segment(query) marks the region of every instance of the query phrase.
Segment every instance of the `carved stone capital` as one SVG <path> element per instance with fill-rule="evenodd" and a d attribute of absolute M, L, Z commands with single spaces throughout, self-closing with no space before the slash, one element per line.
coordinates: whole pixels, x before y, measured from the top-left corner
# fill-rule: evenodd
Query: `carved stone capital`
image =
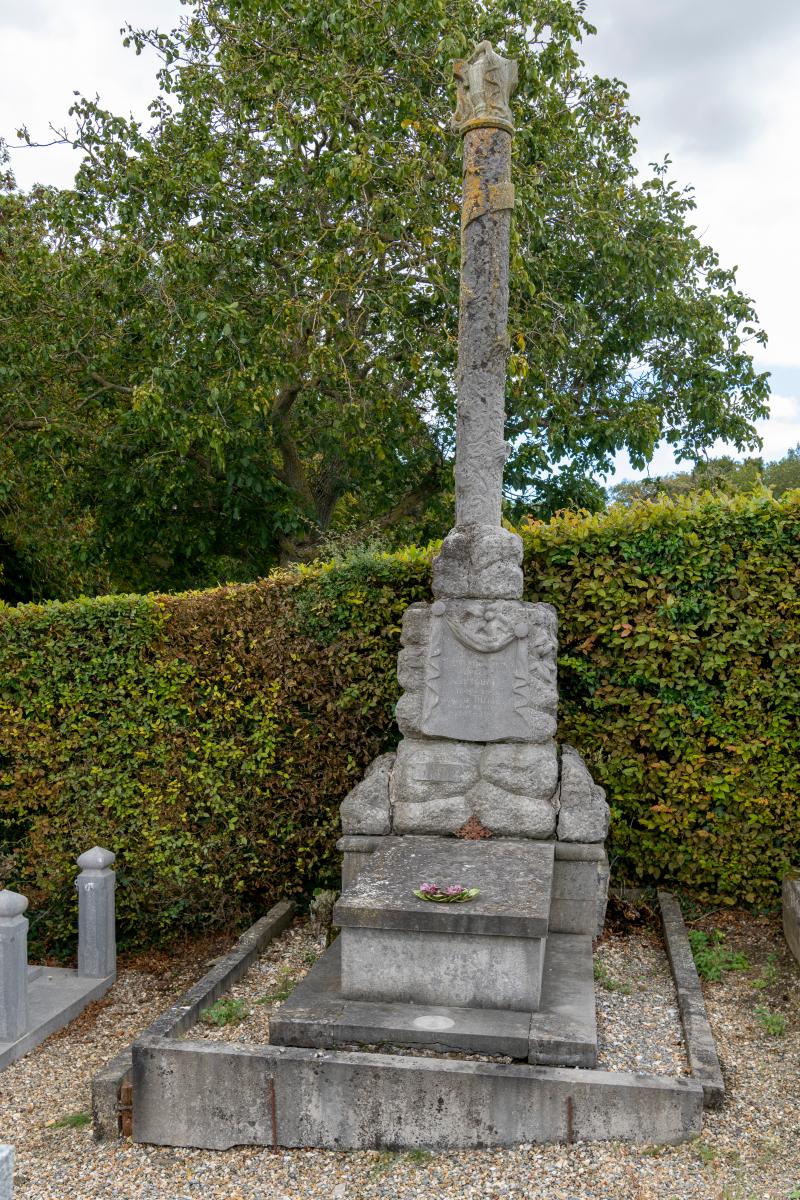
<path fill-rule="evenodd" d="M 506 59 L 494 51 L 489 41 L 480 42 L 470 57 L 454 62 L 454 73 L 457 85 L 457 99 L 456 110 L 451 119 L 451 126 L 454 132 L 461 136 L 472 128 L 486 127 L 500 128 L 513 135 L 514 129 L 509 100 L 518 83 L 518 68 L 516 60 Z"/>

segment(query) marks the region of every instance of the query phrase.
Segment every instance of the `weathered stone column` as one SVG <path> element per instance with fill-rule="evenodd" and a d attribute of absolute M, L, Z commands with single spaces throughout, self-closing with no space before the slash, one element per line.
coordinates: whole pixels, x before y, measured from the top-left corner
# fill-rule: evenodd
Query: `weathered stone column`
<path fill-rule="evenodd" d="M 78 975 L 91 978 L 106 978 L 116 972 L 115 912 L 115 872 L 110 868 L 116 857 L 114 853 L 97 846 L 77 857 L 77 865 L 82 868 L 75 884 L 79 898 Z"/>
<path fill-rule="evenodd" d="M 4 889 L 0 894 L 0 1042 L 14 1042 L 26 1032 L 28 1024 L 27 980 L 27 936 L 29 921 L 22 915 L 28 907 L 28 901 L 23 895 Z"/>
<path fill-rule="evenodd" d="M 434 593 L 437 597 L 518 598 L 522 593 L 521 540 L 501 528 L 502 481 L 507 448 L 504 438 L 504 399 L 508 342 L 509 246 L 513 188 L 511 181 L 511 149 L 513 129 L 509 101 L 517 81 L 517 63 L 499 56 L 488 42 L 480 43 L 469 59 L 457 62 L 454 69 L 458 87 L 458 103 L 452 122 L 454 131 L 463 137 L 463 177 L 460 303 L 457 382 L 456 523 L 434 564 Z"/>

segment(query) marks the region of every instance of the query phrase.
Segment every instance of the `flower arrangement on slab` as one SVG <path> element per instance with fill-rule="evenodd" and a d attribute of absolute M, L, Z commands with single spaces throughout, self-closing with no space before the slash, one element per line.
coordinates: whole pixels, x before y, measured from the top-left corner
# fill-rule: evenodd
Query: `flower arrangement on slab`
<path fill-rule="evenodd" d="M 480 893 L 478 888 L 467 888 L 460 884 L 443 886 L 433 883 L 422 883 L 419 889 L 415 889 L 413 894 L 420 899 L 440 903 L 460 903 L 474 899 Z"/>

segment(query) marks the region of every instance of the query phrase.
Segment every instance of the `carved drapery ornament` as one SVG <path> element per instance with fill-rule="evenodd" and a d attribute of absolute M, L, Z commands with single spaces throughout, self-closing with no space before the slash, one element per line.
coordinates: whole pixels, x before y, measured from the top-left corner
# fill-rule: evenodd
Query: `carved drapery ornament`
<path fill-rule="evenodd" d="M 457 85 L 457 102 L 455 112 L 451 119 L 451 126 L 454 132 L 461 135 L 474 128 L 491 127 L 502 129 L 513 135 L 514 129 L 509 100 L 517 85 L 518 77 L 518 68 L 516 60 L 509 60 L 496 53 L 488 41 L 482 41 L 470 57 L 454 62 L 454 73 Z"/>

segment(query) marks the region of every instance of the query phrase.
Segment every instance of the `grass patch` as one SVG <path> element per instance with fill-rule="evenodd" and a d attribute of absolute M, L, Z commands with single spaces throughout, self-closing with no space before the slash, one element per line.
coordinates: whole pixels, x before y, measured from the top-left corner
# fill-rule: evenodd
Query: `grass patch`
<path fill-rule="evenodd" d="M 295 982 L 291 970 L 284 967 L 279 971 L 276 986 L 276 990 L 261 997 L 255 1002 L 258 1004 L 264 1004 L 285 1001 L 291 993 Z"/>
<path fill-rule="evenodd" d="M 87 1127 L 91 1122 L 91 1115 L 86 1112 L 78 1112 L 58 1119 L 48 1124 L 47 1128 L 54 1129 L 69 1128 L 73 1129 Z"/>
<path fill-rule="evenodd" d="M 631 994 L 632 990 L 631 985 L 626 982 L 617 979 L 610 975 L 607 969 L 601 961 L 595 960 L 593 964 L 593 973 L 595 981 L 605 990 L 611 992 L 616 992 L 627 995 Z"/>
<path fill-rule="evenodd" d="M 766 963 L 762 970 L 761 975 L 753 981 L 753 986 L 757 989 L 762 991 L 775 985 L 778 979 L 778 971 L 776 963 L 777 956 L 774 952 L 769 955 Z"/>
<path fill-rule="evenodd" d="M 697 971 L 701 978 L 707 981 L 720 981 L 725 972 L 750 970 L 751 963 L 744 954 L 732 950 L 725 945 L 725 935 L 721 930 L 713 929 L 710 934 L 700 930 L 689 930 L 689 939 Z"/>
<path fill-rule="evenodd" d="M 370 1180 L 375 1181 L 391 1170 L 396 1163 L 403 1162 L 420 1167 L 429 1163 L 434 1157 L 433 1152 L 423 1149 L 415 1149 L 407 1152 L 382 1151 L 377 1154 L 374 1165 L 370 1172 Z"/>
<path fill-rule="evenodd" d="M 228 997 L 222 997 L 207 1009 L 202 1012 L 200 1018 L 204 1023 L 220 1027 L 241 1023 L 248 1016 L 248 1012 L 245 1001 Z"/>
<path fill-rule="evenodd" d="M 764 1004 L 757 1004 L 755 1011 L 756 1018 L 761 1026 L 768 1035 L 776 1037 L 781 1037 L 785 1036 L 787 1029 L 787 1022 L 786 1018 L 782 1013 L 770 1011 Z"/>
<path fill-rule="evenodd" d="M 693 1144 L 692 1149 L 696 1155 L 704 1165 L 708 1165 L 714 1162 L 716 1158 L 716 1150 L 706 1142 L 698 1141 Z"/>

